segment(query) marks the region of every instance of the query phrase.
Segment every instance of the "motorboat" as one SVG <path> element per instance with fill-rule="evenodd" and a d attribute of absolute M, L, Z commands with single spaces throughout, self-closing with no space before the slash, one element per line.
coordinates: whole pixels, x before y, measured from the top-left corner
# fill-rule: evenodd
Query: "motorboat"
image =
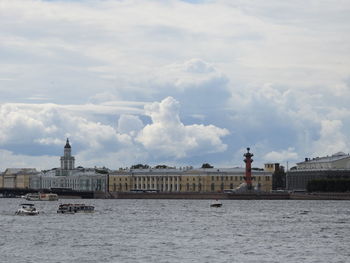
<path fill-rule="evenodd" d="M 39 213 L 39 211 L 35 208 L 34 204 L 24 203 L 25 204 L 20 204 L 20 208 L 17 210 L 15 214 L 18 215 L 38 215 Z"/>
<path fill-rule="evenodd" d="M 57 201 L 58 199 L 58 195 L 54 193 L 29 193 L 23 196 L 21 197 L 29 201 Z"/>
<path fill-rule="evenodd" d="M 211 206 L 209 207 L 217 207 L 217 208 L 222 206 L 222 203 L 217 200 L 209 205 Z"/>
<path fill-rule="evenodd" d="M 82 204 L 60 204 L 58 208 L 57 213 L 67 214 L 84 213 L 93 213 L 94 211 L 94 206 Z"/>

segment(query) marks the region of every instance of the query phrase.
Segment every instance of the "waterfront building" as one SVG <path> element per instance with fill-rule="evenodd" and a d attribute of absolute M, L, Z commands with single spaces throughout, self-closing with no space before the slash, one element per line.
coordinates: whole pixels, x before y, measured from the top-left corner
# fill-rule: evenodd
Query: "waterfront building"
<path fill-rule="evenodd" d="M 338 152 L 330 156 L 312 158 L 305 158 L 304 162 L 299 162 L 295 168 L 287 172 L 287 179 L 286 186 L 288 190 L 300 190 L 305 191 L 307 187 L 307 183 L 311 180 L 318 179 L 345 178 L 350 178 L 350 155 L 342 152 Z"/>
<path fill-rule="evenodd" d="M 245 169 L 243 168 L 223 168 L 219 169 L 215 168 L 183 169 L 168 168 L 162 169 L 154 169 L 128 169 L 111 172 L 109 175 L 109 192 L 127 192 L 137 190 L 147 190 L 161 192 L 222 192 L 226 189 L 234 189 L 244 183 Z M 272 187 L 272 174 L 273 173 L 261 170 L 252 170 L 252 175 L 253 187 L 258 186 L 263 191 L 271 191 Z"/>
<path fill-rule="evenodd" d="M 75 169 L 75 159 L 72 155 L 72 148 L 69 142 L 68 137 L 66 143 L 64 147 L 64 153 L 60 160 L 61 168 L 55 168 L 47 171 L 43 171 L 36 175 L 30 177 L 29 185 L 31 189 L 40 189 L 61 188 L 65 188 L 80 191 L 99 191 L 106 192 L 108 191 L 108 187 L 107 183 L 108 179 L 108 169 L 104 168 L 100 169 L 96 168 L 84 168 L 80 166 Z"/>
<path fill-rule="evenodd" d="M 350 169 L 350 155 L 342 152 L 338 152 L 330 156 L 323 157 L 309 158 L 305 158 L 305 161 L 297 163 L 297 170 L 314 170 L 345 169 Z"/>
<path fill-rule="evenodd" d="M 61 169 L 57 170 L 60 172 L 60 175 L 68 175 L 74 170 L 75 166 L 75 160 L 74 156 L 71 155 L 71 147 L 69 141 L 69 140 L 67 137 L 66 144 L 64 147 L 64 154 L 60 159 L 61 165 Z"/>
<path fill-rule="evenodd" d="M 264 171 L 270 172 L 273 173 L 276 171 L 278 171 L 280 168 L 280 164 L 278 163 L 265 163 L 264 166 Z"/>
<path fill-rule="evenodd" d="M 50 170 L 48 171 L 44 171 L 37 175 L 30 178 L 30 189 L 40 189 L 63 188 L 70 189 L 80 191 L 101 191 L 105 192 L 108 190 L 107 187 L 108 174 L 103 174 L 94 168 L 78 168 L 71 171 L 69 175 L 57 176 L 57 169 Z"/>
<path fill-rule="evenodd" d="M 2 173 L 0 181 L 1 181 L 0 186 L 0 187 L 9 188 L 19 188 L 24 189 L 29 188 L 30 184 L 30 177 L 38 174 L 38 171 L 34 168 L 7 168 L 4 173 Z"/>

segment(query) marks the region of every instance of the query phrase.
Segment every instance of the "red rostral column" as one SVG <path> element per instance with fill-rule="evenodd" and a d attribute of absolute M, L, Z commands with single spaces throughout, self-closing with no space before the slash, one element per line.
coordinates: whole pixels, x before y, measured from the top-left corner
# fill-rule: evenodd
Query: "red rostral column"
<path fill-rule="evenodd" d="M 250 158 L 254 156 L 253 154 L 249 152 L 250 150 L 249 146 L 247 149 L 247 153 L 244 154 L 245 159 L 244 160 L 245 164 L 246 162 L 245 177 L 245 181 L 247 185 L 247 189 L 250 190 L 252 189 L 252 185 L 251 168 L 251 164 L 253 161 L 254 160 Z"/>

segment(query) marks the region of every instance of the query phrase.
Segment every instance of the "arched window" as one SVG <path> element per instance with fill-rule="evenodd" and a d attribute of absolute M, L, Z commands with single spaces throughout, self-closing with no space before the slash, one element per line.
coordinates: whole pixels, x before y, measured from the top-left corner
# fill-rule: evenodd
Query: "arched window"
<path fill-rule="evenodd" d="M 191 190 L 190 189 L 190 186 L 188 182 L 186 186 L 187 186 L 187 191 Z"/>
<path fill-rule="evenodd" d="M 198 185 L 198 191 L 200 192 L 202 190 L 202 186 L 200 182 Z"/>
<path fill-rule="evenodd" d="M 194 182 L 192 186 L 194 192 L 195 190 L 196 192 L 196 184 Z"/>
<path fill-rule="evenodd" d="M 231 182 L 230 187 L 230 189 L 233 189 L 233 184 Z"/>
<path fill-rule="evenodd" d="M 213 182 L 211 185 L 211 191 L 215 191 L 215 184 Z"/>

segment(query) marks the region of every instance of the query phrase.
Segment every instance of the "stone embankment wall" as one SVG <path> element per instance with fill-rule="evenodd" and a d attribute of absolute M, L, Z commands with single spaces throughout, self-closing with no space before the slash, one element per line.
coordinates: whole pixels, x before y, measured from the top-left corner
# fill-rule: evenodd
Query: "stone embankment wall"
<path fill-rule="evenodd" d="M 287 193 L 276 194 L 264 193 L 254 194 L 256 193 L 238 194 L 214 193 L 144 193 L 114 192 L 115 193 L 110 193 L 113 198 L 120 199 L 188 199 L 207 200 L 211 200 L 215 199 L 222 200 L 236 200 L 234 199 L 242 200 L 259 199 L 274 200 L 289 199 L 289 194 Z"/>
<path fill-rule="evenodd" d="M 186 199 L 209 200 L 217 199 L 220 200 L 289 200 L 287 199 L 294 200 L 350 200 L 350 193 L 236 193 L 232 194 L 222 193 L 160 193 L 144 193 L 116 192 L 112 192 L 107 194 L 104 198 L 125 199 Z"/>
<path fill-rule="evenodd" d="M 291 193 L 290 195 L 290 199 L 295 200 L 350 200 L 350 192 L 342 193 L 332 193 L 326 192 L 322 193 L 318 193 L 314 192 L 316 193 Z"/>

